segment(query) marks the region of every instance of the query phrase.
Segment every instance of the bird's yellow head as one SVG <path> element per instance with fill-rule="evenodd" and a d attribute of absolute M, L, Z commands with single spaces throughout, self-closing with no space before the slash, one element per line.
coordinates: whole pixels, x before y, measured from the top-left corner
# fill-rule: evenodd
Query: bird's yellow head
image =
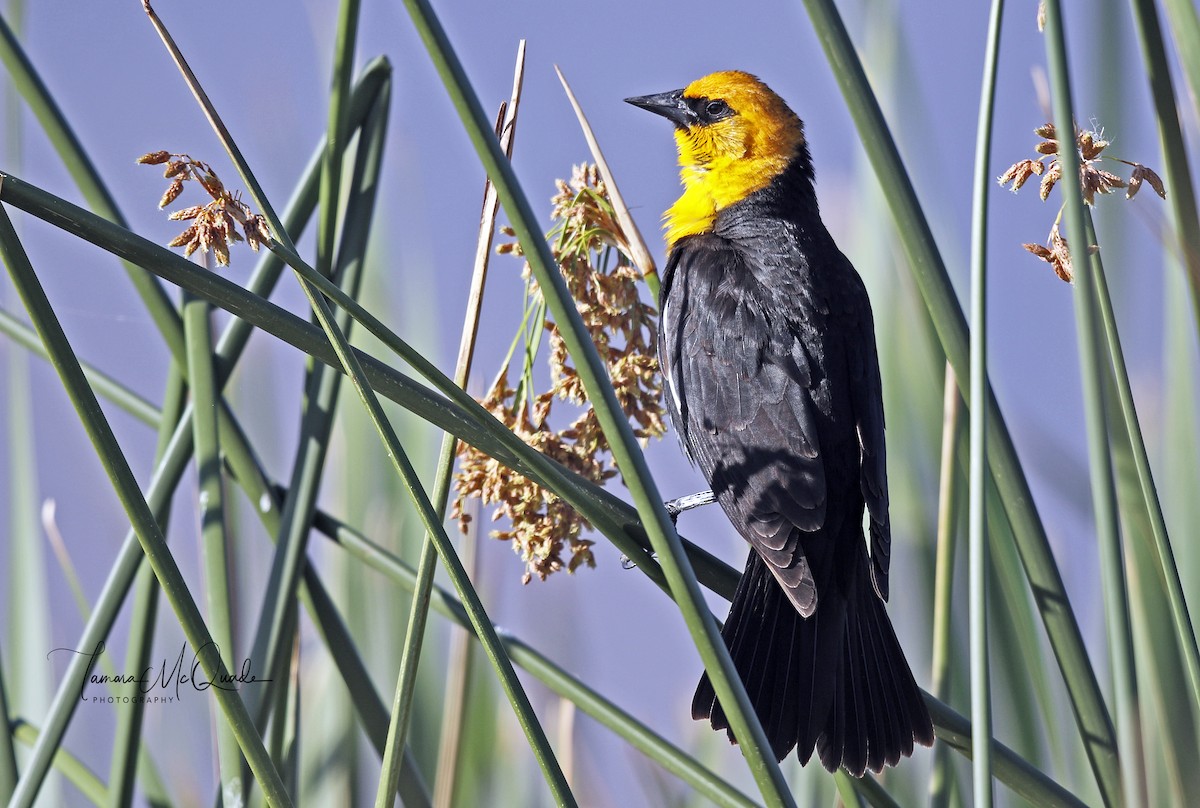
<path fill-rule="evenodd" d="M 666 117 L 674 123 L 684 194 L 665 214 L 666 239 L 670 245 L 683 237 L 711 230 L 718 212 L 766 186 L 790 164 L 792 160 L 805 151 L 802 122 L 780 97 L 753 75 L 739 71 L 724 71 L 702 77 L 681 90 L 626 99 L 630 103 Z"/>

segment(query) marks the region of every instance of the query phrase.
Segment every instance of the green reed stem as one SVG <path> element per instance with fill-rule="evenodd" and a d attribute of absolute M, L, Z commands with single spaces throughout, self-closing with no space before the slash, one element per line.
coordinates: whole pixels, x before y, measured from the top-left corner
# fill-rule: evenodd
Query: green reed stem
<path fill-rule="evenodd" d="M 1074 143 L 1075 125 L 1062 12 L 1057 0 L 1047 0 L 1045 34 L 1055 125 L 1062 147 L 1057 154 L 1063 170 L 1062 190 L 1066 203 L 1068 239 L 1082 260 L 1076 262 L 1076 317 L 1090 462 L 1091 489 L 1104 583 L 1106 621 L 1121 752 L 1119 763 L 1125 805 L 1145 805 L 1146 787 L 1140 740 L 1140 721 L 1127 590 L 1105 411 L 1104 380 L 1104 360 L 1096 316 L 1095 275 L 1086 256 L 1089 248 L 1080 180 L 1080 159 Z M 1105 794 L 1106 802 L 1115 795 Z"/>
<path fill-rule="evenodd" d="M 1133 0 L 1132 7 L 1150 83 L 1165 164 L 1164 172 L 1179 240 L 1181 262 L 1189 285 L 1196 324 L 1200 329 L 1200 216 L 1173 85 L 1157 10 L 1152 0 Z M 1195 714 L 1200 718 L 1200 650 L 1154 483 L 1131 392 L 1102 269 L 1097 269 L 1097 294 L 1111 361 L 1114 367 L 1121 410 L 1133 442 L 1134 461 L 1150 521 L 1156 556 L 1163 573 L 1173 622 L 1187 670 Z M 1166 5 L 1172 17 L 1181 57 L 1189 69 L 1194 93 L 1200 92 L 1200 25 L 1196 20 L 1197 11 L 1193 4 L 1167 0 Z M 1186 25 L 1179 17 L 1191 20 Z"/>
<path fill-rule="evenodd" d="M 965 435 L 962 420 L 962 401 L 952 367 L 947 362 L 945 371 L 942 438 L 939 477 L 937 536 L 934 582 L 934 605 L 931 695 L 944 702 L 950 701 L 950 682 L 952 671 L 954 559 L 957 545 L 955 534 L 959 519 L 960 476 L 955 465 L 957 447 Z M 948 808 L 954 774 L 948 747 L 939 743 L 933 749 L 934 759 L 929 788 L 931 808 Z"/>
<path fill-rule="evenodd" d="M 1104 795 L 1119 793 L 1115 732 L 1045 530 L 1000 408 L 989 384 L 986 391 L 989 468 L 1004 501 L 1024 569 L 1064 679 L 1078 727 L 1094 775 Z M 884 189 L 915 282 L 923 298 L 948 361 L 954 366 L 964 398 L 970 399 L 968 329 L 933 234 L 874 93 L 833 0 L 803 0 L 861 136 L 862 143 Z"/>
<path fill-rule="evenodd" d="M 199 490 L 200 534 L 209 625 L 221 659 L 228 669 L 234 669 L 234 632 L 228 562 L 228 542 L 221 465 L 221 449 L 218 436 L 218 412 L 221 393 L 214 373 L 210 303 L 185 293 L 183 301 L 183 319 L 188 365 L 188 379 L 194 405 L 192 423 Z M 229 724 L 218 720 L 215 727 L 222 800 L 226 806 L 245 803 L 240 754 Z"/>
<path fill-rule="evenodd" d="M 104 784 L 97 775 L 93 772 L 81 761 L 62 746 L 58 746 L 54 751 L 52 765 L 58 771 L 94 805 L 103 806 L 107 804 L 109 797 Z M 40 733 L 35 726 L 20 718 L 15 718 L 10 723 L 12 738 L 30 747 L 35 747 L 40 739 Z"/>
<path fill-rule="evenodd" d="M 371 382 L 380 393 L 438 427 L 445 430 L 564 497 L 622 550 L 627 547 L 643 554 L 648 543 L 637 522 L 636 511 L 604 489 L 579 478 L 517 440 L 514 448 L 503 439 L 512 434 L 485 412 L 481 419 L 368 356 L 360 357 Z M 189 262 L 133 234 L 116 227 L 83 210 L 10 176 L 0 183 L 0 201 L 8 202 L 162 275 L 165 279 L 200 295 L 327 364 L 337 362 L 330 345 L 317 328 L 215 274 L 197 271 Z M 725 597 L 731 597 L 739 576 L 737 571 L 699 548 L 689 547 L 692 561 L 703 574 L 706 586 Z M 157 481 L 151 485 L 151 496 L 160 495 Z M 998 765 L 996 775 L 1004 780 L 1006 769 Z M 181 454 L 180 462 L 185 462 L 191 441 Z M 966 726 L 970 723 L 960 719 L 951 727 Z M 541 469 L 547 469 L 553 476 L 543 478 Z"/>
<path fill-rule="evenodd" d="M 289 497 L 284 503 L 276 549 L 264 592 L 253 644 L 255 658 L 268 660 L 279 671 L 285 656 L 285 644 L 292 636 L 288 629 L 295 607 L 295 591 L 301 572 L 308 539 L 308 526 L 319 491 L 343 376 L 323 364 L 311 362 L 305 380 L 304 408 L 297 447 L 290 474 Z M 387 112 L 390 106 L 391 81 L 385 78 L 361 126 L 336 269 L 334 274 L 347 288 L 351 296 L 357 296 L 363 275 L 367 240 L 373 215 L 386 131 Z M 262 726 L 268 714 L 268 704 L 262 703 L 256 718 Z M 343 316 L 338 327 L 346 329 L 350 323 Z"/>
<path fill-rule="evenodd" d="M 4 737 L 0 741 L 0 799 L 6 802 L 11 798 L 19 778 L 12 735 L 7 729 L 10 724 L 11 711 L 8 702 L 3 671 L 3 659 L 0 655 L 0 719 L 5 722 L 5 731 L 1 733 Z"/>
<path fill-rule="evenodd" d="M 991 808 L 994 794 L 990 748 L 992 729 L 990 662 L 988 644 L 988 575 L 989 571 L 986 502 L 987 462 L 987 288 L 988 204 L 991 185 L 991 149 L 1003 0 L 994 0 L 990 12 L 985 52 L 976 145 L 971 237 L 971 325 L 969 345 L 970 363 L 968 506 L 970 659 L 972 739 L 976 753 L 972 759 L 974 801 L 977 808 Z"/>
<path fill-rule="evenodd" d="M 140 543 L 210 682 L 232 681 L 223 661 L 215 654 L 205 652 L 213 642 L 152 513 L 109 426 L 18 239 L 5 210 L 0 207 L 0 250 L 14 283 L 40 335 L 126 511 L 134 525 Z M 292 804 L 236 690 L 212 688 L 267 799 L 276 806 Z M 54 751 L 39 743 L 11 801 L 19 808 L 31 805 Z"/>
<path fill-rule="evenodd" d="M 487 634 L 486 614 L 464 571 L 404 449 L 365 376 L 356 352 L 351 349 L 344 334 L 334 321 L 329 305 L 316 289 L 325 280 L 302 260 L 233 139 L 162 23 L 146 2 L 145 9 L 246 185 L 250 195 L 267 220 L 277 243 L 273 246 L 293 269 L 304 293 L 333 348 L 339 365 L 346 372 L 377 430 L 378 435 L 394 468 L 413 501 L 424 528 L 433 534 L 441 557 L 459 594 L 471 607 L 471 615 L 476 626 L 487 639 L 485 647 L 547 782 L 556 799 L 564 804 L 574 804 L 574 799 L 529 701 L 498 640 Z M 268 657 L 269 670 L 274 667 Z"/>
<path fill-rule="evenodd" d="M 5 21 L 0 16 L 0 56 L 16 89 L 23 97 L 91 208 L 105 218 L 123 227 L 128 226 L 115 201 L 51 93 L 35 69 Z M 157 280 L 127 263 L 124 268 L 174 358 L 182 364 L 185 360 L 182 328 L 178 312 Z"/>
<path fill-rule="evenodd" d="M 667 512 L 629 423 L 619 405 L 604 366 L 586 330 L 529 203 L 497 141 L 455 51 L 428 0 L 405 0 L 405 5 L 435 65 L 486 170 L 493 182 L 565 343 L 618 466 L 686 624 L 750 768 L 768 804 L 790 806 L 795 804 L 712 616 L 705 604 L 694 572 Z"/>
<path fill-rule="evenodd" d="M 132 699 L 119 707 L 109 778 L 109 808 L 127 808 L 132 805 L 138 771 L 138 760 L 141 743 L 145 702 L 139 699 Z M 148 563 L 143 562 L 138 572 L 124 671 L 142 671 L 149 667 L 160 590 L 152 569 Z M 155 466 L 161 462 L 185 405 L 187 389 L 181 369 L 172 361 L 169 367 L 162 412 L 158 419 L 158 438 L 155 456 Z M 151 767 L 146 767 L 143 778 L 143 789 L 147 794 L 147 801 L 153 803 L 155 798 L 166 796 L 160 779 Z M 169 525 L 169 510 L 160 523 Z M 90 375 L 88 383 L 100 392 Z M 152 773 L 153 779 L 144 776 Z"/>
<path fill-rule="evenodd" d="M 364 732 L 378 754 L 383 758 L 388 730 L 388 711 L 377 691 L 356 644 L 311 563 L 303 557 L 303 576 L 298 593 L 320 635 L 325 641 L 333 661 L 344 681 Z M 289 499 L 288 490 L 272 486 L 240 425 L 229 412 L 222 412 L 221 426 L 226 458 L 234 478 L 245 493 L 248 500 L 259 504 L 256 512 L 269 537 L 275 538 L 283 535 L 282 524 L 283 503 Z M 410 750 L 406 748 L 399 786 L 399 797 L 407 808 L 430 808 L 430 798 Z"/>
<path fill-rule="evenodd" d="M 136 534 L 132 529 L 127 535 L 77 647 L 93 648 L 107 637 L 143 556 Z M 170 498 L 181 477 L 192 448 L 189 405 L 173 435 L 164 458 L 150 484 L 148 498 L 151 509 L 160 522 L 164 520 Z M 68 665 L 67 672 L 46 718 L 43 737 L 38 743 L 50 748 L 59 745 L 78 703 L 68 682 L 82 681 L 86 671 L 86 657 L 76 656 Z M 218 366 L 224 379 L 228 378 L 251 333 L 252 325 L 244 320 L 234 318 L 224 333 L 218 347 Z M 366 68 L 352 100 L 352 118 L 357 125 L 390 69 L 385 60 L 377 60 Z M 289 206 L 288 227 L 299 232 L 315 204 L 317 175 L 314 160 Z M 151 406 L 96 371 L 88 377 L 106 380 L 97 390 L 116 395 L 115 399 L 142 420 L 157 425 L 158 419 Z M 268 294 L 278 277 L 283 264 L 273 256 L 266 256 L 252 278 L 248 291 L 251 297 Z M 10 315 L 4 314 L 0 319 L 0 326 L 26 346 L 48 357 L 48 351 L 37 335 Z M 75 212 L 117 232 L 129 232 L 73 205 Z M 179 329 L 179 342 L 182 346 L 182 330 L 173 308 L 170 317 L 155 321 L 159 326 L 169 328 L 172 324 Z M 0 173 L 0 195 L 19 181 Z M 44 767 L 41 774 L 34 774 L 32 787 L 36 789 L 45 773 Z M 86 163 L 86 155 L 77 158 Z M 187 261 L 178 260 L 194 269 Z"/>
<path fill-rule="evenodd" d="M 413 593 L 395 696 L 390 736 L 400 745 L 405 741 L 415 689 L 417 668 L 422 648 L 436 563 L 436 550 L 432 536 L 426 534 L 418 564 L 418 578 Z M 488 180 L 485 184 L 483 210 L 477 242 L 476 258 L 468 300 L 454 380 L 457 387 L 465 390 L 472 362 L 498 202 L 493 185 Z M 448 431 L 443 437 L 435 474 L 435 485 L 432 499 L 439 517 L 444 520 L 451 487 L 457 441 Z M 511 157 L 517 112 L 523 78 L 525 49 L 523 40 L 518 49 L 512 93 L 495 131 L 507 156 Z M 376 808 L 385 808 L 385 795 L 382 786 L 376 799 Z"/>

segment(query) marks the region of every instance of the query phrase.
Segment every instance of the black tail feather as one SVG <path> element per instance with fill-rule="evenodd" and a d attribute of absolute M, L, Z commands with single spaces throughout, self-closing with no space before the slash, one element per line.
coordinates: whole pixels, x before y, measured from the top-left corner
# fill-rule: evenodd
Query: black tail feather
<path fill-rule="evenodd" d="M 815 749 L 823 765 L 832 772 L 841 767 L 859 777 L 868 769 L 877 772 L 911 754 L 915 744 L 932 745 L 933 729 L 925 704 L 880 599 L 872 587 L 865 562 L 859 576 L 849 576 L 848 592 L 822 593 L 816 613 L 806 620 L 799 615 L 756 552 L 751 552 L 722 634 L 777 759 L 783 760 L 794 747 L 802 764 L 807 763 Z M 691 707 L 694 719 L 708 719 L 714 728 L 728 730 L 731 742 L 737 742 L 706 674 L 700 681 Z"/>

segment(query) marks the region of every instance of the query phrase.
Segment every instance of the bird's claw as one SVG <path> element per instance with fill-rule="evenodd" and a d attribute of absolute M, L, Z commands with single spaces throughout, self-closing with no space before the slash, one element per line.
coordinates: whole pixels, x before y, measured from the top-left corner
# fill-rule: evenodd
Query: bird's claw
<path fill-rule="evenodd" d="M 664 502 L 664 506 L 674 526 L 677 522 L 678 516 L 685 511 L 715 502 L 716 498 L 711 490 L 706 490 Z"/>

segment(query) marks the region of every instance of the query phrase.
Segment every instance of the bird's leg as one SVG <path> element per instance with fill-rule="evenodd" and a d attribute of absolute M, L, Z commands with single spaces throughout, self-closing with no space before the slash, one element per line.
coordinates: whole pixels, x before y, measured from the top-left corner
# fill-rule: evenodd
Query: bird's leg
<path fill-rule="evenodd" d="M 716 498 L 710 489 L 663 502 L 673 525 L 677 524 L 677 519 L 680 513 L 715 502 Z M 636 564 L 626 556 L 622 555 L 621 564 L 624 569 L 632 569 Z"/>
<path fill-rule="evenodd" d="M 682 512 L 715 502 L 716 498 L 710 489 L 699 492 L 665 502 L 664 505 L 674 525 Z"/>

